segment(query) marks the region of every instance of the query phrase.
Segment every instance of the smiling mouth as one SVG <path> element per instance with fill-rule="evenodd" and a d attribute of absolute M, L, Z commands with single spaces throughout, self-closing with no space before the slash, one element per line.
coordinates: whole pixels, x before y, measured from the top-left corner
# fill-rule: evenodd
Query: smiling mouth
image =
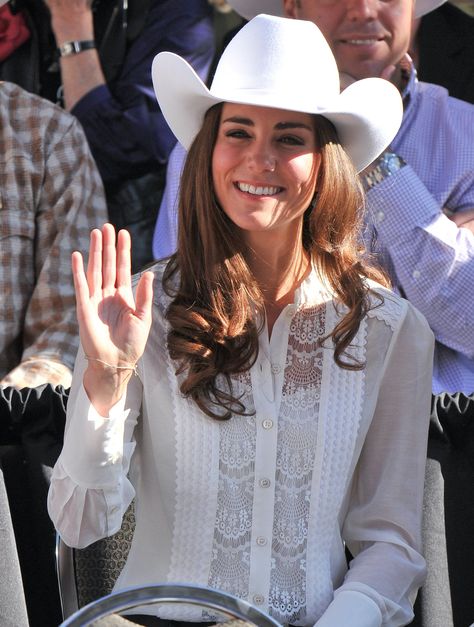
<path fill-rule="evenodd" d="M 235 185 L 240 191 L 253 195 L 260 196 L 273 196 L 281 192 L 283 189 L 282 187 L 268 186 L 256 186 L 249 184 L 240 182 L 236 182 Z"/>
<path fill-rule="evenodd" d="M 360 39 L 357 38 L 353 39 L 346 39 L 340 40 L 344 43 L 345 43 L 358 46 L 367 46 L 376 44 L 380 41 L 378 38 L 374 38 Z"/>

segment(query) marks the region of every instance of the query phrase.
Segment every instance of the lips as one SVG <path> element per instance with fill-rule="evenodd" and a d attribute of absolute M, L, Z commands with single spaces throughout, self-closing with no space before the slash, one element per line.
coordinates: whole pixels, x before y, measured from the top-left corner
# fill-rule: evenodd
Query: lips
<path fill-rule="evenodd" d="M 277 194 L 284 189 L 282 187 L 270 186 L 255 186 L 247 183 L 239 182 L 234 183 L 240 191 L 253 195 L 260 196 L 273 196 Z"/>

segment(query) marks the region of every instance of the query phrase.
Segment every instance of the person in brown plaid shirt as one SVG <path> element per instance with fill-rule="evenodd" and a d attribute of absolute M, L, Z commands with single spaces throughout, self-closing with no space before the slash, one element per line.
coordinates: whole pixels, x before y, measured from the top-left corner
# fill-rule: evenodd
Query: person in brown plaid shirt
<path fill-rule="evenodd" d="M 80 123 L 74 117 L 50 102 L 7 82 L 0 82 L 0 387 L 34 387 L 47 383 L 69 387 L 78 343 L 78 330 L 75 312 L 75 301 L 70 262 L 73 250 L 87 251 L 90 230 L 107 222 L 107 211 L 102 184 Z"/>

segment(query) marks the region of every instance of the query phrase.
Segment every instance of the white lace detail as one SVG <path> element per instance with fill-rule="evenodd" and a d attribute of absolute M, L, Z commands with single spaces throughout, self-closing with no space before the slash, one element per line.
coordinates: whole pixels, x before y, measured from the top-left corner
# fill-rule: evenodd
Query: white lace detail
<path fill-rule="evenodd" d="M 306 604 L 306 552 L 310 498 L 316 443 L 322 368 L 322 348 L 314 349 L 325 330 L 325 307 L 313 307 L 298 312 L 293 319 L 290 329 L 284 384 L 280 409 L 275 484 L 276 488 L 272 553 L 272 567 L 269 598 L 269 609 L 272 616 L 281 622 L 294 622 L 304 617 Z"/>
<path fill-rule="evenodd" d="M 321 379 L 322 349 L 314 347 L 325 331 L 325 307 L 314 307 L 301 310 L 294 317 L 290 328 L 286 358 L 284 384 L 278 425 L 277 464 L 275 479 L 275 503 L 269 605 L 269 612 L 278 620 L 287 623 L 302 617 L 306 606 L 306 549 L 312 475 L 315 452 Z M 256 433 L 255 417 L 234 417 L 220 425 L 219 482 L 216 521 L 209 586 L 248 598 L 249 584 L 253 501 L 254 496 Z M 234 380 L 235 392 L 243 394 L 242 401 L 251 412 L 254 408 L 251 390 L 251 379 L 248 373 Z"/>
<path fill-rule="evenodd" d="M 248 594 L 252 521 L 253 492 L 255 469 L 256 431 L 254 414 L 246 417 L 236 416 L 220 425 L 219 478 L 216 516 L 213 549 L 208 586 L 229 592 L 242 598 L 247 598 Z M 251 390 L 250 372 L 233 378 L 233 392 L 243 402 L 250 414 L 254 412 Z"/>
<path fill-rule="evenodd" d="M 375 318 L 383 322 L 394 331 L 398 328 L 403 317 L 403 311 L 406 310 L 406 302 L 400 297 L 389 290 L 381 287 L 379 287 L 373 291 L 375 291 L 377 295 L 371 294 L 370 300 L 371 298 L 372 307 L 368 313 L 368 318 Z M 383 298 L 383 302 L 381 303 L 378 297 L 379 296 Z"/>
<path fill-rule="evenodd" d="M 338 367 L 334 360 L 332 351 L 324 351 L 324 361 L 320 408 L 322 427 L 318 432 L 318 443 L 313 478 L 309 533 L 308 538 L 307 558 L 312 567 L 308 569 L 306 609 L 307 614 L 305 622 L 312 624 L 318 620 L 333 598 L 333 587 L 331 579 L 331 552 L 334 528 L 347 485 L 341 478 L 350 478 L 349 468 L 353 461 L 353 453 L 360 425 L 364 393 L 365 369 L 353 371 Z M 361 362 L 365 361 L 367 337 L 367 321 L 363 319 L 349 351 L 354 358 Z M 328 307 L 326 311 L 326 327 L 332 329 L 340 318 L 334 307 Z"/>

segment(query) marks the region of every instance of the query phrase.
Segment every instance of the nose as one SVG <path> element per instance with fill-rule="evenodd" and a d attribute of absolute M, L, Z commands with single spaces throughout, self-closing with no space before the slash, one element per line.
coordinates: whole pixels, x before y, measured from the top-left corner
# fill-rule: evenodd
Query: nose
<path fill-rule="evenodd" d="M 346 4 L 347 8 L 346 13 L 348 20 L 355 22 L 373 20 L 377 17 L 377 7 L 379 0 L 347 0 Z"/>
<path fill-rule="evenodd" d="M 248 158 L 248 165 L 251 170 L 258 172 L 272 172 L 275 170 L 277 161 L 273 150 L 267 143 L 255 142 L 249 151 Z"/>

